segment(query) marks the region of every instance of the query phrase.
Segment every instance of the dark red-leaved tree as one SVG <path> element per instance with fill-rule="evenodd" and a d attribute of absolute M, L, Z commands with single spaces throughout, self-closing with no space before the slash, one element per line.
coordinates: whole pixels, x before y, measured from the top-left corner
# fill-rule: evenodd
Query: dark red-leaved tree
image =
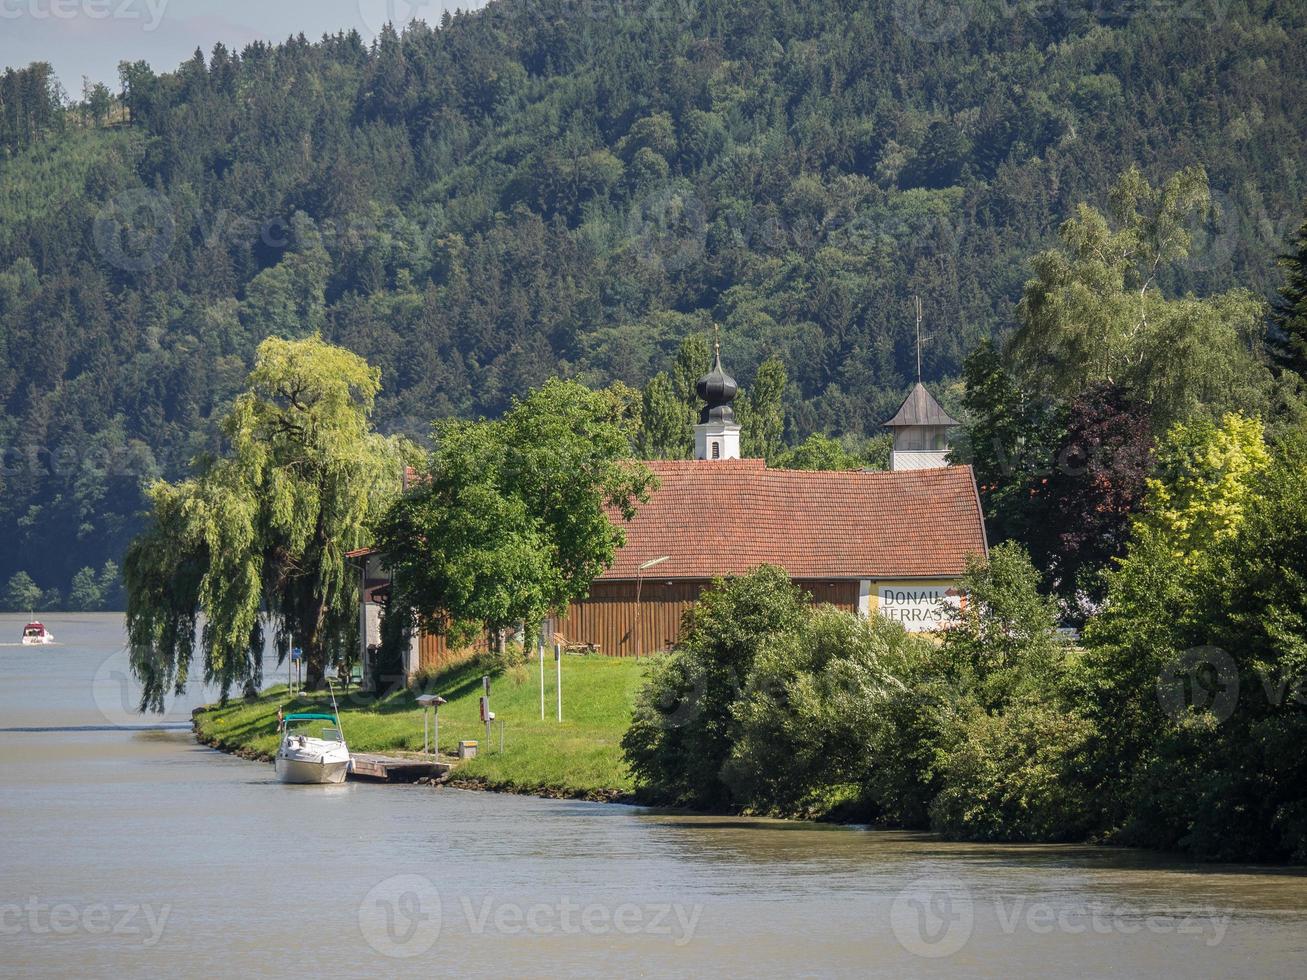
<path fill-rule="evenodd" d="M 1037 567 L 1045 568 L 1058 591 L 1069 598 L 1079 588 L 1094 593 L 1094 574 L 1113 558 L 1123 554 L 1131 518 L 1141 504 L 1153 459 L 1151 421 L 1148 410 L 1114 386 L 1100 384 L 1081 393 L 1068 406 L 1066 431 L 1049 474 L 1030 489 L 1041 520 L 1032 522 L 1027 543 Z"/>

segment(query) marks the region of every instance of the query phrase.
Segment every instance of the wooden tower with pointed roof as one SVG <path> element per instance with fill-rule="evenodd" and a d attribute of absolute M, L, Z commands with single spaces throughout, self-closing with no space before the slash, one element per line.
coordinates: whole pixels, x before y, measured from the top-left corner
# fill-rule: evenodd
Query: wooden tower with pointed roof
<path fill-rule="evenodd" d="M 947 414 L 922 383 L 918 381 L 893 417 L 883 424 L 892 431 L 893 443 L 890 460 L 890 469 L 894 471 L 927 469 L 947 466 L 949 430 L 960 424 Z"/>

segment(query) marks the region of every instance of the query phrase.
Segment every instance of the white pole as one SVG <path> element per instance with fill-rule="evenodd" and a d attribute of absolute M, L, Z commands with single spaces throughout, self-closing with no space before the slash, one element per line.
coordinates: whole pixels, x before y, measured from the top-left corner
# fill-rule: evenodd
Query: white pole
<path fill-rule="evenodd" d="M 562 719 L 562 682 L 561 659 L 561 644 L 555 643 L 554 648 L 556 664 L 557 680 L 557 721 L 561 723 Z"/>
<path fill-rule="evenodd" d="M 537 656 L 539 663 L 540 697 L 540 715 L 542 722 L 545 718 L 545 675 L 543 657 L 545 647 L 543 637 L 538 639 L 537 650 Z"/>
<path fill-rule="evenodd" d="M 423 708 L 424 726 L 424 754 L 429 754 L 428 723 L 426 708 Z"/>
<path fill-rule="evenodd" d="M 438 717 L 438 707 L 433 705 L 433 753 L 437 762 L 439 758 L 439 740 Z"/>

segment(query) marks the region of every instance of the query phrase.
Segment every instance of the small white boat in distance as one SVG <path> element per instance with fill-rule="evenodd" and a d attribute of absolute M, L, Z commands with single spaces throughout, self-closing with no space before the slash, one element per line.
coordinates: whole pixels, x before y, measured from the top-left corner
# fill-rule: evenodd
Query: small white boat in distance
<path fill-rule="evenodd" d="M 310 784 L 332 784 L 344 782 L 350 765 L 350 754 L 341 732 L 338 717 L 317 713 L 288 714 L 284 720 L 285 731 L 275 759 L 275 772 L 283 783 Z M 301 723 L 313 721 L 332 722 L 334 727 L 321 728 L 321 738 L 309 734 L 310 728 Z M 297 729 L 292 726 L 299 722 L 302 726 Z"/>
<path fill-rule="evenodd" d="M 21 642 L 24 645 L 38 645 L 53 644 L 55 640 L 53 634 L 48 631 L 43 624 L 38 621 L 33 621 L 24 626 Z"/>

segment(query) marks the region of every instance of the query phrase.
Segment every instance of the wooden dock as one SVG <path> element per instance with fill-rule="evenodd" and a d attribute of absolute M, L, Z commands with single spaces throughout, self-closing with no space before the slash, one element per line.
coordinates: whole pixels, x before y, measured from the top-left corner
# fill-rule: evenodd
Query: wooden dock
<path fill-rule="evenodd" d="M 363 753 L 355 753 L 351 756 L 353 764 L 349 775 L 350 779 L 373 782 L 410 783 L 425 778 L 441 778 L 453 767 L 448 763 L 438 762 L 433 759 L 395 757 Z"/>

